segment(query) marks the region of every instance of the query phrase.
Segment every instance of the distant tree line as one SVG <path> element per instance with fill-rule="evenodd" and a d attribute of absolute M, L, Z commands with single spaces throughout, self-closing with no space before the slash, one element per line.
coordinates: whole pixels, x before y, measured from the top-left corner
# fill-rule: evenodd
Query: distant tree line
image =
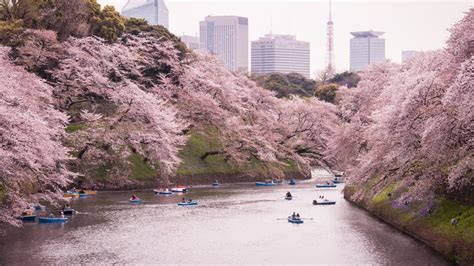
<path fill-rule="evenodd" d="M 328 71 L 321 71 L 315 79 L 309 79 L 298 73 L 288 73 L 290 74 L 275 73 L 264 75 L 251 75 L 251 79 L 255 81 L 260 86 L 268 90 L 276 92 L 276 96 L 280 98 L 290 97 L 290 95 L 297 95 L 303 97 L 316 97 L 323 101 L 335 103 L 338 89 L 342 86 L 349 88 L 355 88 L 357 85 L 361 78 L 355 73 L 349 72 L 345 72 L 334 74 Z"/>

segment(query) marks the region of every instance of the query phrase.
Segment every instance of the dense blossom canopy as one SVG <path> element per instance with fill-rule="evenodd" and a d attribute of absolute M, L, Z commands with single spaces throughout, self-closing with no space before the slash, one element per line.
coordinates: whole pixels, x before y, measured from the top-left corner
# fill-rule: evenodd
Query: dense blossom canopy
<path fill-rule="evenodd" d="M 7 58 L 8 49 L 0 47 L 0 142 L 1 146 L 0 153 L 0 221 L 16 222 L 11 219 L 13 215 L 25 209 L 29 202 L 36 201 L 41 199 L 50 200 L 56 199 L 61 188 L 67 184 L 71 176 L 64 166 L 64 162 L 68 160 L 67 149 L 62 143 L 64 127 L 67 122 L 67 116 L 53 108 L 52 88 L 33 74 L 27 72 L 20 67 L 14 66 Z"/>
<path fill-rule="evenodd" d="M 356 90 L 342 90 L 342 99 L 340 103 L 340 112 L 344 122 L 331 140 L 329 158 L 351 173 L 353 182 L 367 181 L 375 176 L 385 176 L 386 180 L 397 180 L 404 183 L 409 189 L 401 199 L 409 197 L 417 199 L 432 197 L 436 194 L 442 194 L 464 201 L 472 202 L 474 187 L 474 74 L 473 56 L 468 50 L 468 42 L 474 40 L 473 20 L 474 16 L 474 9 L 471 9 L 467 16 L 451 30 L 452 35 L 445 50 L 425 53 L 404 65 L 397 65 L 387 62 L 372 66 L 364 73 Z"/>

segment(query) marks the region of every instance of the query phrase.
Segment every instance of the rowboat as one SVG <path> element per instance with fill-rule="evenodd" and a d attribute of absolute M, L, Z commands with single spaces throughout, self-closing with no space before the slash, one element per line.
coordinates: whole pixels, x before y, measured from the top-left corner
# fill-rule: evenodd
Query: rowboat
<path fill-rule="evenodd" d="M 313 200 L 313 205 L 335 205 L 336 203 L 336 201 L 332 201 L 325 199 L 321 201 Z"/>
<path fill-rule="evenodd" d="M 331 183 L 338 184 L 342 182 L 336 179 L 331 181 L 333 182 Z"/>
<path fill-rule="evenodd" d="M 291 179 L 288 183 L 288 185 L 296 185 L 296 184 L 295 180 Z"/>
<path fill-rule="evenodd" d="M 162 195 L 170 195 L 173 193 L 168 189 L 166 189 L 162 190 L 164 189 L 159 190 L 155 189 L 153 190 L 155 194 Z"/>
<path fill-rule="evenodd" d="M 174 188 L 173 189 L 172 187 L 171 192 L 179 193 L 183 193 L 187 192 L 187 188 L 185 187 L 179 186 Z"/>
<path fill-rule="evenodd" d="M 257 182 L 255 183 L 257 187 L 258 186 L 275 186 L 278 184 L 273 182 L 273 181 L 269 181 L 265 182 Z"/>
<path fill-rule="evenodd" d="M 340 177 L 344 176 L 345 172 L 341 171 L 333 171 L 333 172 L 335 176 L 336 177 Z"/>
<path fill-rule="evenodd" d="M 89 196 L 89 194 L 85 193 L 79 193 L 79 197 L 84 198 Z"/>
<path fill-rule="evenodd" d="M 65 214 L 63 215 L 72 215 L 76 213 L 77 212 L 73 209 L 71 208 L 67 208 L 69 209 L 65 209 L 61 211 Z"/>
<path fill-rule="evenodd" d="M 283 180 L 281 179 L 273 179 L 272 182 L 278 185 L 279 185 L 283 184 Z"/>
<path fill-rule="evenodd" d="M 139 198 L 134 199 L 130 198 L 129 200 L 131 204 L 132 203 L 137 204 L 141 202 L 141 199 Z"/>
<path fill-rule="evenodd" d="M 288 221 L 289 223 L 298 224 L 302 224 L 304 221 L 300 218 L 293 218 L 292 216 L 288 216 Z"/>
<path fill-rule="evenodd" d="M 34 206 L 35 211 L 44 211 L 46 210 L 46 206 L 38 204 Z"/>
<path fill-rule="evenodd" d="M 182 202 L 178 203 L 178 206 L 191 206 L 198 205 L 198 201 L 194 201 L 194 200 L 190 202 Z"/>
<path fill-rule="evenodd" d="M 83 192 L 85 192 L 81 194 L 93 195 L 96 195 L 97 193 L 97 191 L 93 190 L 88 190 L 76 189 L 75 191 L 78 193 Z"/>
<path fill-rule="evenodd" d="M 287 197 L 289 196 L 285 197 L 285 200 L 292 200 L 292 197 Z"/>
<path fill-rule="evenodd" d="M 36 215 L 23 215 L 17 218 L 24 222 L 34 222 L 36 218 Z"/>
<path fill-rule="evenodd" d="M 69 192 L 69 191 L 65 193 L 64 192 L 63 197 L 69 197 L 73 198 L 80 197 L 80 194 L 76 192 Z"/>
<path fill-rule="evenodd" d="M 334 188 L 337 186 L 334 184 L 318 184 L 317 183 L 316 188 Z"/>
<path fill-rule="evenodd" d="M 38 219 L 39 223 L 66 223 L 68 220 L 68 218 L 52 217 L 39 217 Z"/>
<path fill-rule="evenodd" d="M 212 186 L 216 187 L 220 185 L 218 181 L 217 180 L 213 182 L 212 185 Z"/>

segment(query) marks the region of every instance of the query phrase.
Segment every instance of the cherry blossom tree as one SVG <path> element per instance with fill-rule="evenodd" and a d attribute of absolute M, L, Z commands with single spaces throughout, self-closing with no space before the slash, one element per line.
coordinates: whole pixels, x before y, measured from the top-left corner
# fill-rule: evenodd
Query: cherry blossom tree
<path fill-rule="evenodd" d="M 427 52 L 406 64 L 396 65 L 388 63 L 372 66 L 364 74 L 356 90 L 340 90 L 339 112 L 343 123 L 337 128 L 335 137 L 331 139 L 327 159 L 346 169 L 353 177 L 351 182 L 364 183 L 377 176 L 383 176 L 384 183 L 399 182 L 409 189 L 399 199 L 413 198 L 417 200 L 433 198 L 438 194 L 472 203 L 472 194 L 474 190 L 473 165 L 473 103 L 474 91 L 472 54 L 468 49 L 468 43 L 474 39 L 473 21 L 474 11 L 472 8 L 462 20 L 451 29 L 451 35 L 446 49 L 433 52 Z M 356 193 L 354 197 L 363 196 Z"/>
<path fill-rule="evenodd" d="M 1 142 L 0 157 L 0 208 L 0 221 L 15 224 L 19 222 L 14 218 L 30 204 L 42 200 L 53 201 L 57 199 L 61 191 L 70 181 L 73 174 L 66 169 L 65 164 L 69 159 L 68 150 L 62 143 L 67 116 L 54 109 L 52 94 L 53 89 L 33 74 L 27 72 L 20 67 L 14 66 L 8 59 L 9 48 L 0 47 L 0 138 Z"/>

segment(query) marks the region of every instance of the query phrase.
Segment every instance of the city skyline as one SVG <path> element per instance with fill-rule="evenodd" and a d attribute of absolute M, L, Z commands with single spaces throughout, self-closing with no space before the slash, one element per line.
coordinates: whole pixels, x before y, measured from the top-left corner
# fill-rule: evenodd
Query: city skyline
<path fill-rule="evenodd" d="M 396 1 L 366 2 L 348 1 L 333 1 L 332 8 L 332 18 L 334 25 L 335 65 L 338 72 L 349 70 L 349 54 L 350 32 L 371 29 L 377 29 L 385 32 L 386 46 L 386 57 L 395 62 L 401 62 L 401 50 L 418 50 L 425 51 L 443 48 L 449 33 L 447 29 L 453 26 L 464 14 L 472 4 L 469 0 L 452 1 L 418 2 Z M 289 5 L 288 2 L 260 0 L 257 2 L 229 0 L 211 1 L 202 1 L 166 0 L 170 15 L 170 31 L 177 35 L 184 35 L 198 36 L 199 30 L 199 21 L 208 15 L 237 15 L 249 18 L 249 41 L 257 40 L 261 36 L 271 33 L 296 35 L 299 40 L 311 42 L 311 74 L 323 69 L 326 63 L 327 27 L 329 1 L 297 1 Z M 119 11 L 127 0 L 98 0 L 102 5 L 113 4 Z"/>

